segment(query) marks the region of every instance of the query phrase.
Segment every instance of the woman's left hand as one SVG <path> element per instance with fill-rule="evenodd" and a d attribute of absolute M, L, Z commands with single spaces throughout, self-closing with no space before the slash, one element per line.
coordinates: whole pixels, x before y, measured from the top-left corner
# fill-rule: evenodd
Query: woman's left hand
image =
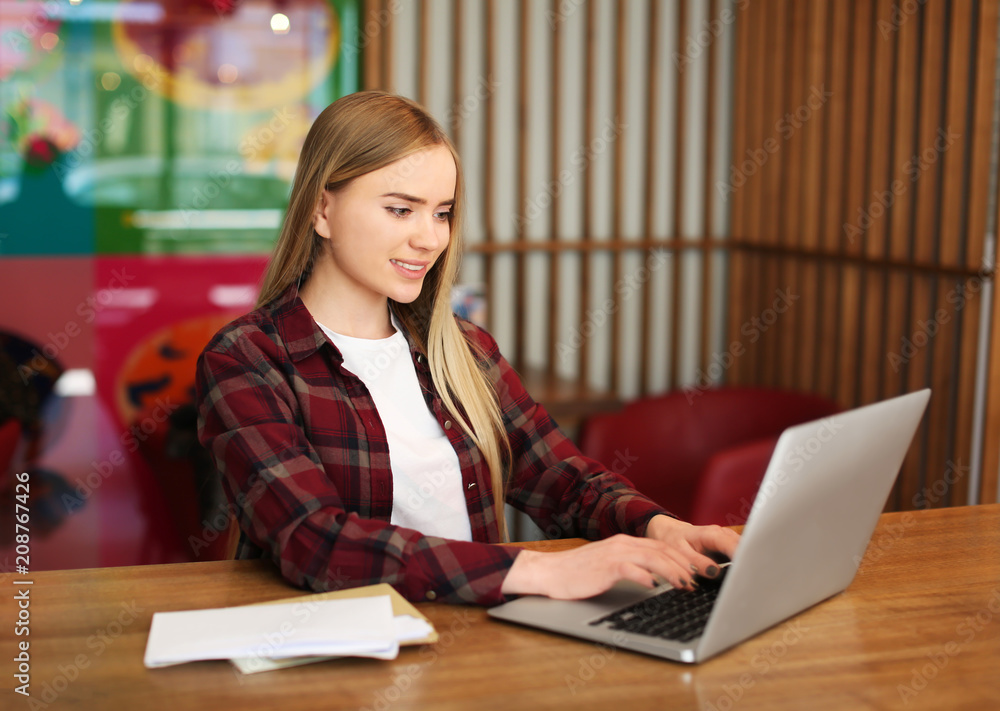
<path fill-rule="evenodd" d="M 665 515 L 658 515 L 651 518 L 644 536 L 667 543 L 670 547 L 670 555 L 674 560 L 693 573 L 708 578 L 718 577 L 719 571 L 718 563 L 705 553 L 712 551 L 721 553 L 731 559 L 735 554 L 740 538 L 739 534 L 729 528 L 716 525 L 696 526 Z M 686 589 L 694 589 L 689 584 Z"/>

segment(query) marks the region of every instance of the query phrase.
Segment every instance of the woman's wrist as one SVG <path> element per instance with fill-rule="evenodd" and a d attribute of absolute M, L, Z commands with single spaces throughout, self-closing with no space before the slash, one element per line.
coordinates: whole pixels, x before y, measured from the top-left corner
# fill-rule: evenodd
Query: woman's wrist
<path fill-rule="evenodd" d="M 675 531 L 682 528 L 690 527 L 692 524 L 680 520 L 674 517 L 664 514 L 657 514 L 652 517 L 647 524 L 644 535 L 645 537 L 660 540 L 665 540 L 669 535 L 671 531 Z"/>
<path fill-rule="evenodd" d="M 501 594 L 508 595 L 541 594 L 542 592 L 539 577 L 540 570 L 538 564 L 541 554 L 535 551 L 523 550 L 518 553 L 506 575 L 501 587 Z"/>

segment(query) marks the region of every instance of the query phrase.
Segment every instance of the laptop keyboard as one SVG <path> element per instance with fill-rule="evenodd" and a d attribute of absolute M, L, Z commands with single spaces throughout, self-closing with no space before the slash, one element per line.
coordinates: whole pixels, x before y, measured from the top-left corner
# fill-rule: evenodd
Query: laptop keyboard
<path fill-rule="evenodd" d="M 725 567 L 716 579 L 698 578 L 698 587 L 693 591 L 670 589 L 623 608 L 590 623 L 596 625 L 607 624 L 609 628 L 686 643 L 702 634 L 716 599 L 726 572 Z"/>

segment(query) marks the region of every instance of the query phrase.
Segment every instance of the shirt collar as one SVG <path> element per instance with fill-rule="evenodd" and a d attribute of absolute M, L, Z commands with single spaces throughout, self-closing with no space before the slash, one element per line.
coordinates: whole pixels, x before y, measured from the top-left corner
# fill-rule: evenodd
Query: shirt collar
<path fill-rule="evenodd" d="M 298 362 L 318 351 L 328 341 L 299 296 L 297 284 L 293 283 L 279 296 L 266 307 L 269 311 L 288 354 L 292 362 Z"/>
<path fill-rule="evenodd" d="M 298 362 L 317 352 L 324 344 L 329 344 L 335 353 L 338 362 L 343 362 L 343 357 L 339 350 L 325 335 L 299 297 L 297 283 L 292 283 L 285 291 L 266 306 L 277 329 L 290 359 L 294 362 Z M 393 314 L 393 323 L 403 334 L 412 352 L 416 350 L 412 340 Z"/>

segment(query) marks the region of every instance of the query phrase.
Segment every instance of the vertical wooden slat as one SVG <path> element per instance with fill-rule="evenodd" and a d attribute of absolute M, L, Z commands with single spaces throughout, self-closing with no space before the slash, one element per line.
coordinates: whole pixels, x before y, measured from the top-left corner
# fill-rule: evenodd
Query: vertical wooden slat
<path fill-rule="evenodd" d="M 713 210 L 715 203 L 714 173 L 715 139 L 715 98 L 718 43 L 714 42 L 708 49 L 706 59 L 707 93 L 705 115 L 706 136 L 705 149 L 705 174 L 703 187 L 702 246 L 701 255 L 702 267 L 700 342 L 700 359 L 704 373 L 710 373 L 713 324 L 713 276 L 714 252 L 711 246 L 714 234 L 713 223 Z M 654 46 L 655 27 L 659 23 L 652 19 L 657 16 L 658 0 L 650 0 L 653 4 L 650 29 L 650 47 Z M 647 126 L 647 143 L 650 165 L 654 154 L 652 141 L 655 134 L 651 126 Z M 717 17 L 719 0 L 709 0 L 708 9 L 710 21 Z M 647 210 L 647 219 L 651 222 L 651 204 Z M 651 228 L 647 227 L 646 233 L 651 236 Z"/>
<path fill-rule="evenodd" d="M 764 87 L 768 80 L 763 69 L 762 57 L 768 22 L 767 5 L 748 6 L 745 11 L 751 24 L 748 61 L 751 80 L 751 92 L 748 98 L 747 118 L 749 126 L 747 146 L 744 153 L 735 158 L 740 167 L 752 165 L 751 152 L 758 149 L 763 142 L 769 118 L 762 100 Z M 747 169 L 745 173 L 745 183 L 741 190 L 745 195 L 744 239 L 753 244 L 760 244 L 761 184 L 759 176 Z M 760 313 L 756 299 L 760 288 L 760 272 L 763 261 L 758 252 L 750 252 L 746 264 L 746 276 L 743 296 L 745 307 L 744 320 Z M 760 342 L 746 337 L 742 324 L 737 327 L 737 338 L 746 340 L 746 353 L 739 361 L 746 382 L 753 382 L 753 374 L 757 372 L 756 365 L 760 358 Z"/>
<path fill-rule="evenodd" d="M 1000 479 L 998 473 L 1000 469 L 1000 360 L 997 356 L 1000 351 L 1000 291 L 994 277 L 991 310 L 989 342 L 990 361 L 988 366 L 984 432 L 982 477 L 979 488 L 979 502 L 984 503 L 1000 502 Z M 1000 224 L 1000 194 L 996 194 L 993 217 L 994 239 L 996 226 Z M 996 258 L 993 254 L 993 267 L 995 268 Z"/>
<path fill-rule="evenodd" d="M 782 90 L 782 82 L 765 81 L 763 101 L 765 117 L 763 139 L 754 150 L 756 161 L 765 161 L 754 178 L 761 182 L 761 198 L 766 205 L 777 204 L 782 198 L 782 191 L 787 185 L 787 167 L 781 156 L 783 146 L 779 126 L 786 104 L 787 93 Z M 771 31 L 765 42 L 766 51 L 764 69 L 765 77 L 779 76 L 788 59 L 791 46 L 787 41 L 789 0 L 776 0 L 772 5 L 766 26 Z M 775 344 L 777 333 L 773 328 L 779 326 L 776 322 L 767 325 L 767 331 L 758 330 L 759 338 L 754 346 L 760 353 L 754 380 L 761 385 L 774 385 L 777 381 L 780 362 Z M 761 289 L 755 309 L 755 316 L 768 318 L 762 309 L 773 300 L 768 296 L 781 286 L 781 265 L 784 260 L 776 254 L 768 254 L 762 258 Z M 760 210 L 760 244 L 778 246 L 782 244 L 780 210 Z"/>
<path fill-rule="evenodd" d="M 922 32 L 918 139 L 913 154 L 919 157 L 920 176 L 915 185 L 916 205 L 916 220 L 912 251 L 913 258 L 922 262 L 935 262 L 939 206 L 940 158 L 936 156 L 933 161 L 927 159 L 932 152 L 941 118 L 942 94 L 942 70 L 944 43 L 943 30 L 947 21 L 945 0 L 930 0 L 920 8 L 919 19 Z M 928 371 L 933 368 L 934 342 L 922 324 L 927 323 L 936 306 L 937 278 L 929 274 L 913 280 L 911 317 L 905 322 L 916 351 L 909 363 L 907 390 L 915 390 L 928 385 Z M 938 433 L 929 428 L 930 420 L 940 421 L 941 405 L 948 402 L 941 392 L 928 406 L 928 411 L 918 431 L 916 455 L 910 458 L 904 480 L 904 502 L 927 486 L 928 460 Z"/>
<path fill-rule="evenodd" d="M 430 0 L 421 0 L 418 4 L 418 13 L 416 33 L 417 39 L 418 64 L 416 68 L 417 72 L 417 101 L 422 105 L 427 106 L 428 100 L 427 88 L 428 84 L 428 76 L 430 72 L 430 23 L 429 19 L 430 7 Z"/>
<path fill-rule="evenodd" d="M 614 79 L 614 120 L 621 125 L 625 124 L 625 105 L 624 90 L 627 79 L 626 72 L 626 39 L 627 6 L 623 3 L 616 3 Z M 612 208 L 612 239 L 617 241 L 623 238 L 622 216 L 625 197 L 624 190 L 624 136 L 619 136 L 613 145 Z M 623 342 L 622 309 L 618 308 L 610 315 L 611 349 L 609 362 L 611 390 L 615 393 L 621 393 L 621 369 Z M 623 277 L 622 249 L 615 248 L 612 253 L 612 282 L 610 290 L 612 300 L 618 297 L 614 286 Z"/>
<path fill-rule="evenodd" d="M 839 255 L 859 254 L 862 247 L 859 239 L 852 236 L 850 229 L 855 223 L 856 209 L 866 198 L 866 185 L 863 178 L 867 164 L 869 100 L 873 80 L 870 69 L 875 29 L 875 0 L 860 0 L 852 5 L 853 13 L 848 47 L 851 59 L 849 131 L 848 148 L 845 155 L 844 198 L 842 211 L 845 228 L 839 244 Z M 858 315 L 861 306 L 859 296 L 862 273 L 859 267 L 848 263 L 842 268 L 838 324 L 839 362 L 837 377 L 836 399 L 843 407 L 856 404 L 859 342 Z"/>
<path fill-rule="evenodd" d="M 673 213 L 672 237 L 676 240 L 682 239 L 681 228 L 684 193 L 684 151 L 686 75 L 685 71 L 678 71 L 675 86 L 675 97 L 674 154 Z M 675 249 L 671 254 L 670 324 L 669 387 L 677 387 L 680 380 L 680 347 L 681 289 L 683 250 Z M 680 0 L 678 4 L 677 25 L 677 46 L 681 51 L 685 51 L 688 28 L 687 11 L 687 0 Z"/>
<path fill-rule="evenodd" d="M 583 144 L 588 146 L 593 136 L 593 106 L 594 88 L 596 80 L 594 56 L 595 52 L 596 4 L 593 0 L 585 0 L 586 10 L 585 42 L 583 48 L 584 84 L 582 113 L 583 117 Z M 593 200 L 592 179 L 589 160 L 583 162 L 581 174 L 583 192 L 582 221 L 582 240 L 587 243 L 593 240 L 592 221 Z M 583 329 L 591 303 L 591 291 L 589 287 L 592 277 L 592 252 L 585 250 L 581 255 L 581 282 L 583 286 L 581 291 L 580 328 Z M 579 382 L 585 386 L 589 379 L 590 351 L 591 345 L 589 341 L 583 344 L 580 350 L 579 371 Z"/>
<path fill-rule="evenodd" d="M 966 251 L 958 256 L 961 263 L 978 269 L 982 260 L 988 219 L 991 142 L 997 33 L 1000 9 L 997 3 L 979 1 L 978 6 L 974 104 L 969 153 L 971 161 L 968 192 L 968 225 Z M 998 399 L 995 374 L 989 382 L 985 430 L 987 435 L 985 449 L 982 453 L 982 501 L 997 501 L 997 473 L 1000 468 L 1000 438 L 997 434 L 996 421 Z M 968 394 L 968 406 L 960 409 L 957 427 L 958 436 L 954 460 L 968 465 L 972 457 L 971 447 L 972 413 L 975 383 L 974 366 L 962 364 L 960 391 Z M 965 304 L 965 325 L 960 349 L 967 359 L 977 352 L 980 309 L 986 307 L 980 291 Z M 997 353 L 998 330 L 994 322 L 992 353 Z M 982 286 L 982 280 L 977 280 L 975 285 Z M 962 286 L 973 284 L 971 280 Z"/>
<path fill-rule="evenodd" d="M 860 220 L 861 213 L 867 214 L 872 185 L 868 168 L 873 144 L 873 120 L 875 97 L 887 91 L 887 82 L 872 69 L 880 41 L 884 41 L 886 37 L 879 38 L 872 29 L 869 36 L 869 60 L 873 63 L 868 67 L 869 79 L 867 86 L 863 162 L 858 168 L 857 178 L 864 187 L 854 208 L 859 216 L 858 223 L 866 231 L 851 242 L 848 247 L 848 253 L 861 256 L 865 255 L 868 243 L 867 232 L 871 225 Z M 856 271 L 855 292 L 855 311 L 848 316 L 853 318 L 853 354 L 854 372 L 850 379 L 854 386 L 850 402 L 855 405 L 862 403 L 863 378 L 860 374 L 865 361 L 866 329 L 866 290 L 869 279 L 869 269 L 864 265 Z M 870 28 L 882 25 L 883 17 L 892 4 L 886 0 L 875 0 L 871 6 Z M 864 23 L 865 19 L 859 16 L 859 22 Z"/>
<path fill-rule="evenodd" d="M 971 124 L 967 127 L 970 158 L 971 163 L 967 189 L 968 203 L 967 213 L 968 219 L 964 248 L 955 255 L 956 263 L 974 270 L 980 269 L 988 224 L 990 162 L 993 114 L 995 62 L 998 50 L 997 41 L 997 25 L 1000 20 L 1000 3 L 983 0 L 974 0 L 977 14 L 973 23 L 977 32 L 973 72 L 974 80 L 974 105 L 970 112 Z"/>
<path fill-rule="evenodd" d="M 780 77 L 780 81 L 768 81 L 769 101 L 763 142 L 760 146 L 767 161 L 761 173 L 764 204 L 781 204 L 789 193 L 790 182 L 800 183 L 800 167 L 795 150 L 784 133 L 786 115 L 798 91 L 795 77 L 789 77 L 790 64 L 802 66 L 801 51 L 804 44 L 794 41 L 795 0 L 780 0 L 772 3 L 774 10 L 768 23 L 773 33 L 767 41 L 771 66 L 766 72 L 767 77 Z M 778 387 L 782 378 L 784 343 L 782 339 L 792 330 L 788 312 L 780 315 L 773 313 L 778 318 L 769 324 L 776 292 L 789 286 L 788 275 L 798 270 L 797 262 L 779 254 L 769 254 L 763 257 L 764 271 L 758 301 L 754 309 L 754 317 L 759 318 L 761 358 L 758 362 L 758 376 L 760 384 Z M 794 223 L 789 223 L 782 210 L 761 210 L 761 243 L 781 248 L 794 244 Z M 801 305 L 792 305 L 793 313 Z"/>
<path fill-rule="evenodd" d="M 827 59 L 829 67 L 829 91 L 833 94 L 823 110 L 828 112 L 824 144 L 827 149 L 825 160 L 825 174 L 827 178 L 823 192 L 825 224 L 823 228 L 822 247 L 827 254 L 835 254 L 838 250 L 843 230 L 842 206 L 845 193 L 845 159 L 849 128 L 847 120 L 850 107 L 850 49 L 848 43 L 852 4 L 831 2 Z M 819 380 L 817 391 L 833 399 L 836 390 L 837 356 L 840 352 L 838 329 L 840 318 L 838 307 L 842 302 L 841 283 L 842 272 L 839 263 L 822 262 L 819 267 L 823 270 L 825 288 L 821 290 L 822 300 L 817 318 L 820 324 Z"/>
<path fill-rule="evenodd" d="M 990 245 L 988 241 L 984 244 L 984 265 L 989 261 L 994 271 L 990 322 L 989 345 L 990 357 L 987 376 L 987 387 L 982 477 L 979 489 L 979 499 L 981 503 L 989 503 L 1000 502 L 1000 443 L 1000 357 L 996 354 L 1000 354 L 1000 289 L 996 283 L 995 272 L 997 259 L 995 252 L 990 255 Z M 994 201 L 990 223 L 992 227 L 990 236 L 994 240 L 993 245 L 995 250 L 997 232 L 1000 227 L 1000 180 L 993 176 L 994 183 L 992 187 L 995 191 L 991 197 Z M 993 85 L 998 80 L 994 72 Z M 986 26 L 986 32 L 990 32 L 990 28 Z M 989 61 L 996 62 L 994 57 Z"/>
<path fill-rule="evenodd" d="M 957 41 L 966 53 L 969 42 L 968 28 L 955 28 L 955 3 L 951 0 L 940 0 L 929 7 L 935 41 L 938 47 L 936 54 L 936 100 L 932 114 L 935 125 L 931 144 L 936 157 L 927 172 L 935 181 L 927 188 L 932 200 L 931 245 L 930 258 L 933 263 L 941 263 L 943 234 L 948 229 L 941 223 L 945 215 L 944 201 L 949 173 L 961 175 L 961 152 L 957 139 L 947 134 L 947 121 L 949 114 L 949 79 L 954 77 L 956 85 L 966 82 L 968 67 L 961 62 L 963 77 L 954 76 L 952 46 Z M 939 308 L 945 303 L 948 281 L 933 274 L 929 280 L 929 296 L 924 325 L 918 325 L 916 332 L 925 331 L 928 339 L 922 385 L 931 387 L 945 396 L 934 399 L 928 406 L 928 415 L 923 422 L 925 454 L 920 461 L 920 486 L 945 483 L 943 466 L 949 433 L 947 427 L 952 404 L 957 393 L 956 383 L 949 381 L 951 373 L 948 342 L 956 339 L 955 322 L 952 318 L 945 322 L 938 319 Z M 968 97 L 962 94 L 960 106 L 963 112 L 968 112 Z M 939 505 L 948 505 L 948 491 L 944 491 Z M 948 160 L 949 154 L 958 156 L 957 162 Z M 940 425 L 931 427 L 933 421 Z M 932 332 L 931 323 L 937 330 Z"/>
<path fill-rule="evenodd" d="M 493 160 L 496 107 L 492 92 L 488 92 L 484 98 L 485 120 L 483 150 L 483 204 L 485 227 L 484 241 L 489 245 L 495 241 L 494 190 L 494 164 Z M 496 13 L 494 0 L 486 0 L 483 52 L 486 76 L 493 77 L 496 70 L 494 56 L 495 49 Z M 492 252 L 485 252 L 483 258 L 484 288 L 486 295 L 488 325 L 492 327 L 496 305 L 494 282 L 494 261 Z"/>
<path fill-rule="evenodd" d="M 825 71 L 825 26 L 827 17 L 826 0 L 817 0 L 808 4 L 808 49 L 806 57 L 806 80 L 802 92 L 796 99 L 796 105 L 787 110 L 795 112 L 793 126 L 801 125 L 797 130 L 802 133 L 804 142 L 802 176 L 803 187 L 798 244 L 808 251 L 814 251 L 819 247 L 820 209 L 822 186 L 822 141 L 826 107 L 822 95 Z M 802 286 L 800 299 L 793 309 L 797 331 L 801 334 L 800 357 L 794 361 L 801 364 L 796 384 L 799 389 L 809 391 L 814 390 L 814 375 L 818 347 L 816 329 L 818 325 L 818 263 L 810 258 L 799 266 Z"/>
<path fill-rule="evenodd" d="M 561 159 L 559 132 L 562 126 L 561 68 L 562 22 L 556 24 L 552 31 L 551 58 L 551 100 L 550 104 L 552 116 L 549 139 L 550 149 L 550 157 L 551 185 L 560 185 Z M 549 292 L 547 372 L 550 379 L 556 376 L 558 319 L 561 310 L 560 251 L 553 249 L 549 256 Z M 560 206 L 561 190 L 555 190 L 552 196 L 549 229 L 549 240 L 554 243 L 559 242 L 561 233 Z M 554 0 L 551 9 L 553 16 L 558 16 L 559 4 Z"/>
<path fill-rule="evenodd" d="M 465 36 L 463 10 L 463 0 L 454 0 L 452 19 L 452 95 L 450 125 L 446 128 L 450 130 L 453 143 L 461 152 L 461 134 L 463 118 L 462 106 L 463 102 L 463 69 L 464 63 L 463 40 Z"/>
<path fill-rule="evenodd" d="M 970 189 L 968 174 L 976 98 L 974 78 L 976 47 L 979 37 L 973 13 L 976 0 L 953 0 L 950 9 L 952 16 L 950 24 L 951 36 L 948 41 L 947 73 L 941 125 L 948 139 L 940 143 L 946 147 L 941 156 L 942 171 L 940 219 L 936 261 L 957 266 L 964 266 L 967 247 L 967 229 L 970 222 L 964 197 Z"/>
<path fill-rule="evenodd" d="M 896 44 L 896 60 L 895 103 L 898 120 L 893 129 L 893 181 L 890 187 L 895 195 L 891 210 L 888 251 L 890 258 L 905 261 L 911 257 L 912 236 L 915 228 L 915 213 L 916 190 L 907 167 L 917 139 L 917 119 L 919 108 L 920 68 L 920 18 L 912 17 L 893 34 Z M 894 317 L 883 325 L 886 335 L 884 356 L 889 367 L 884 394 L 893 395 L 906 391 L 908 362 L 905 358 L 904 345 L 910 334 L 912 277 L 908 272 L 890 272 L 888 282 L 887 309 Z M 908 457 L 903 471 L 894 488 L 890 504 L 895 508 L 912 507 L 915 487 L 908 484 L 906 479 L 913 476 L 913 457 Z M 885 2 L 883 15 L 884 21 L 891 21 L 892 3 Z"/>
<path fill-rule="evenodd" d="M 1000 364 L 994 355 L 989 365 L 988 384 L 988 394 L 986 399 L 985 436 L 982 478 L 980 486 L 980 503 L 990 503 L 1000 501 L 1000 482 L 998 482 L 998 468 L 1000 468 Z M 994 286 L 990 338 L 990 354 L 1000 353 L 1000 290 Z"/>
<path fill-rule="evenodd" d="M 977 294 L 966 300 L 959 316 L 961 326 L 954 342 L 956 364 L 950 379 L 958 393 L 957 404 L 953 422 L 949 425 L 954 435 L 944 463 L 945 468 L 952 464 L 956 466 L 969 466 L 972 461 L 972 430 L 976 392 L 975 383 L 977 346 L 978 348 L 980 309 L 984 306 L 981 294 Z M 948 501 L 949 505 L 964 505 L 968 503 L 968 482 L 964 477 L 962 482 L 953 486 Z M 966 293 L 965 289 L 975 283 L 978 288 L 982 283 L 977 277 L 975 282 L 968 280 L 952 283 L 952 293 L 957 297 Z"/>
<path fill-rule="evenodd" d="M 926 46 L 929 41 L 925 36 L 924 7 L 920 7 L 911 24 L 915 31 L 917 51 L 914 75 L 916 85 L 913 112 L 917 118 L 910 155 L 918 155 L 921 149 L 921 135 L 930 120 L 920 113 L 924 105 L 926 61 Z M 902 316 L 899 320 L 907 340 L 912 336 L 912 325 L 916 319 L 917 310 L 924 302 L 923 296 L 926 290 L 924 275 L 907 272 L 902 280 L 902 290 L 904 297 Z M 906 458 L 898 485 L 900 501 L 903 505 L 915 499 L 919 484 L 919 457 L 924 453 L 920 449 Z M 911 231 L 906 246 L 906 259 L 911 262 L 916 258 L 918 245 L 922 235 L 926 235 L 926 228 L 919 224 L 920 206 L 920 183 L 909 186 L 912 197 L 910 208 Z M 913 372 L 921 373 L 924 360 L 919 350 L 904 358 L 900 368 L 900 391 L 912 390 Z"/>
<path fill-rule="evenodd" d="M 832 109 L 830 103 L 834 97 L 827 97 L 825 92 L 834 93 L 832 82 L 833 21 L 834 13 L 833 3 L 829 1 L 821 8 L 825 13 L 819 30 L 822 34 L 822 55 L 820 61 L 822 82 L 818 91 L 811 91 L 805 103 L 816 112 L 820 124 L 814 128 L 819 137 L 816 156 L 820 163 L 817 200 L 818 212 L 815 228 L 815 250 L 821 253 L 826 251 L 826 231 L 828 216 L 836 202 L 830 187 L 838 184 L 829 167 L 833 163 L 830 141 L 831 133 L 836 131 L 831 115 Z M 823 340 L 823 336 L 828 315 L 826 297 L 830 287 L 827 264 L 823 259 L 816 259 L 813 264 L 815 277 L 815 300 L 808 314 L 811 320 L 808 338 L 811 334 L 815 346 L 811 376 L 807 384 L 811 392 L 819 392 L 830 350 Z"/>
<path fill-rule="evenodd" d="M 919 8 L 912 21 L 904 25 L 901 31 L 901 37 L 910 37 L 913 54 L 905 76 L 912 77 L 913 90 L 912 103 L 899 105 L 901 111 L 910 110 L 916 119 L 909 128 L 911 136 L 908 146 L 904 144 L 902 156 L 912 156 L 901 168 L 905 173 L 912 168 L 912 157 L 920 152 L 921 127 L 927 124 L 928 118 L 921 115 L 921 92 L 923 88 L 924 56 L 921 51 L 924 33 L 923 8 Z M 923 231 L 917 221 L 919 213 L 918 187 L 911 178 L 907 193 L 908 201 L 906 213 L 909 227 L 904 233 L 894 236 L 892 247 L 893 256 L 899 256 L 905 261 L 913 261 L 917 251 L 917 233 Z M 913 298 L 916 280 L 921 277 L 908 271 L 903 277 L 899 292 L 902 296 L 902 309 L 896 312 L 902 314 L 898 321 L 903 332 L 900 342 L 900 351 L 905 345 L 905 338 L 909 336 L 910 325 L 913 320 Z M 904 392 L 908 386 L 910 373 L 913 363 L 913 358 L 904 358 L 899 370 L 900 374 L 897 392 Z"/>
<path fill-rule="evenodd" d="M 917 209 L 917 221 L 913 256 L 919 262 L 936 263 L 936 257 L 940 203 L 939 196 L 941 156 L 934 147 L 938 136 L 944 105 L 942 68 L 946 58 L 944 51 L 944 32 L 947 22 L 946 12 L 948 0 L 927 0 L 923 7 L 921 21 L 923 32 L 921 52 L 922 64 L 919 115 L 919 137 L 914 154 L 919 157 L 920 178 L 916 181 Z"/>
<path fill-rule="evenodd" d="M 941 202 L 937 259 L 942 262 L 956 265 L 963 264 L 966 245 L 967 209 L 964 198 L 968 191 L 970 131 L 975 110 L 973 71 L 978 34 L 974 24 L 974 0 L 954 0 L 949 9 L 951 13 L 948 43 L 945 107 L 942 124 L 948 138 L 941 145 L 953 139 L 955 144 L 947 147 L 942 157 L 942 182 L 939 195 Z M 934 392 L 942 394 L 942 420 L 947 424 L 938 435 L 937 446 L 930 455 L 933 468 L 929 473 L 930 484 L 940 482 L 945 488 L 942 504 L 949 505 L 957 501 L 964 502 L 966 481 L 954 482 L 958 487 L 954 489 L 945 474 L 946 463 L 955 460 L 958 437 L 957 425 L 961 410 L 971 410 L 972 401 L 964 402 L 966 395 L 962 388 L 961 375 L 962 355 L 960 349 L 964 335 L 969 329 L 964 308 L 957 309 L 952 298 L 962 282 L 952 279 L 941 279 L 936 310 L 930 315 L 933 322 L 940 323 L 941 330 L 934 338 L 936 368 L 932 373 L 931 386 Z M 969 357 L 969 366 L 975 362 Z"/>
<path fill-rule="evenodd" d="M 895 141 L 893 137 L 902 132 L 898 124 L 906 121 L 909 104 L 899 102 L 898 92 L 892 91 L 890 95 L 888 126 L 889 135 L 878 137 L 887 147 L 887 170 L 879 187 L 874 187 L 856 221 L 855 227 L 865 230 L 858 238 L 863 242 L 867 254 L 885 258 L 891 254 L 896 222 L 908 221 L 908 212 L 896 203 L 899 170 L 903 164 L 903 155 L 896 150 L 906 142 Z M 876 379 L 874 384 L 862 385 L 867 401 L 884 398 L 896 392 L 891 392 L 889 353 L 892 347 L 888 329 L 883 327 L 865 339 L 871 356 L 877 358 L 871 372 Z M 893 274 L 888 270 L 881 270 L 881 274 L 870 274 L 868 300 L 880 305 L 876 323 L 887 324 L 890 320 L 890 304 L 893 298 Z M 899 63 L 900 49 L 896 32 L 887 37 L 882 31 L 890 25 L 879 24 L 885 44 L 891 47 L 890 56 L 891 69 L 888 73 L 894 86 L 905 80 Z M 889 5 L 884 4 L 884 11 L 889 12 Z M 865 313 L 873 313 L 874 309 L 868 308 Z"/>
<path fill-rule="evenodd" d="M 792 0 L 785 20 L 786 30 L 785 54 L 782 63 L 782 87 L 781 104 L 773 119 L 781 129 L 779 136 L 781 151 L 778 157 L 783 167 L 782 199 L 783 209 L 778 210 L 777 244 L 782 247 L 793 248 L 798 246 L 802 209 L 804 137 L 801 131 L 788 132 L 793 126 L 783 118 L 801 102 L 806 84 L 806 62 L 808 27 L 808 5 Z M 783 388 L 795 388 L 797 379 L 797 365 L 787 363 L 780 353 L 800 352 L 799 327 L 802 320 L 800 314 L 803 308 L 799 261 L 788 257 L 778 257 L 776 283 L 799 298 L 783 316 L 784 322 L 777 331 L 775 354 L 773 359 L 772 383 Z"/>
<path fill-rule="evenodd" d="M 731 239 L 742 241 L 747 239 L 746 223 L 748 202 L 742 186 L 735 186 L 734 175 L 749 142 L 750 106 L 750 65 L 753 54 L 751 39 L 753 28 L 753 17 L 758 9 L 751 4 L 737 18 L 734 52 L 734 82 L 733 115 L 743 117 L 747 120 L 734 121 L 732 132 L 732 160 L 723 181 L 725 186 L 724 195 L 729 202 Z M 727 342 L 735 342 L 741 339 L 740 326 L 745 314 L 749 259 L 747 251 L 731 248 L 728 253 L 729 271 L 727 302 Z M 725 383 L 738 386 L 744 382 L 745 352 L 725 373 Z"/>
<path fill-rule="evenodd" d="M 650 0 L 647 30 L 647 52 L 650 57 L 650 63 L 645 90 L 646 98 L 645 154 L 644 171 L 644 204 L 643 237 L 652 240 L 654 229 L 654 172 L 659 127 L 656 120 L 659 82 L 658 32 L 661 0 Z M 652 322 L 653 294 L 649 279 L 641 285 L 642 295 L 641 332 L 639 374 L 639 391 L 642 396 L 650 392 L 650 357 Z M 702 327 L 702 338 L 703 350 L 711 311 L 703 296 Z M 706 205 L 710 205 L 710 170 L 706 184 Z M 706 123 L 711 131 L 712 119 L 710 113 Z M 706 144 L 711 147 L 711 134 Z M 711 0 L 712 8 L 716 0 Z M 708 102 L 711 107 L 711 95 Z"/>
<path fill-rule="evenodd" d="M 887 241 L 897 218 L 891 202 L 882 197 L 891 192 L 895 164 L 900 153 L 895 151 L 893 137 L 900 131 L 895 119 L 906 121 L 910 110 L 907 104 L 899 104 L 892 88 L 900 79 L 903 69 L 897 65 L 897 35 L 878 31 L 872 65 L 875 75 L 874 92 L 871 107 L 870 140 L 871 149 L 866 179 L 868 188 L 859 205 L 855 206 L 852 224 L 860 233 L 853 233 L 860 244 L 862 253 L 874 260 L 885 258 L 887 251 Z M 888 270 L 866 269 L 861 286 L 863 294 L 861 313 L 863 321 L 862 358 L 856 377 L 860 380 L 860 402 L 867 403 L 876 401 L 886 396 L 886 343 L 884 323 L 890 276 Z M 883 0 L 878 4 L 879 27 L 884 28 L 891 17 L 893 3 Z"/>
<path fill-rule="evenodd" d="M 380 87 L 389 92 L 395 92 L 394 65 L 394 39 L 395 25 L 394 21 L 395 15 L 388 0 L 383 0 L 379 22 L 384 18 L 384 24 L 381 34 L 383 38 L 381 45 L 382 49 L 381 67 L 382 73 L 380 83 Z"/>
<path fill-rule="evenodd" d="M 528 105 L 530 46 L 529 0 L 521 0 L 519 7 L 518 69 L 517 140 L 517 162 L 516 211 L 519 218 L 516 222 L 515 240 L 523 240 L 526 236 L 524 231 L 529 141 L 530 136 Z M 515 341 L 513 359 L 515 366 L 523 368 L 526 364 L 525 359 L 527 328 L 527 304 L 526 255 L 522 250 L 514 253 L 515 267 L 514 282 L 512 286 L 514 293 L 514 301 Z"/>

